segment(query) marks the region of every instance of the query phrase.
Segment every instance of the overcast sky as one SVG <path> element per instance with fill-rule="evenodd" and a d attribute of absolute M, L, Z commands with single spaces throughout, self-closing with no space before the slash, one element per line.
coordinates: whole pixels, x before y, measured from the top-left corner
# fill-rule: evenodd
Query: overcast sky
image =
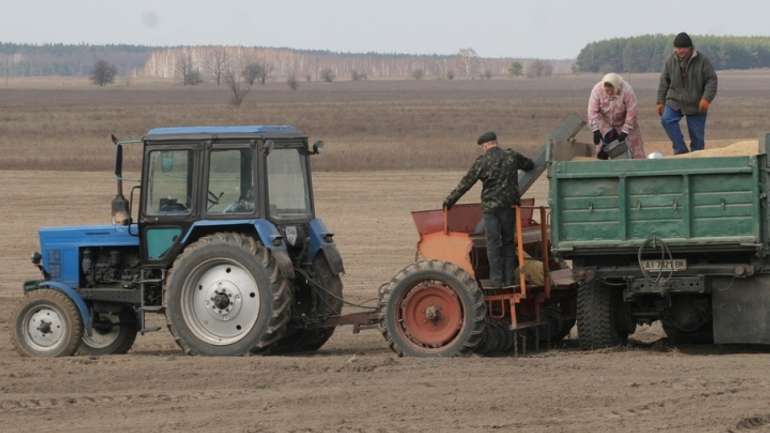
<path fill-rule="evenodd" d="M 649 33 L 675 33 L 679 32 L 745 35 L 769 35 L 768 16 L 770 4 L 759 0 L 642 0 L 632 1 L 564 0 L 498 1 L 487 0 L 455 1 L 415 0 L 324 0 L 306 1 L 212 0 L 0 0 L 0 42 L 125 43 L 155 45 L 184 45 L 225 44 L 270 46 L 355 52 L 389 52 L 454 54 L 461 48 L 471 47 L 484 57 L 528 57 L 573 58 L 586 43 L 600 39 Z"/>

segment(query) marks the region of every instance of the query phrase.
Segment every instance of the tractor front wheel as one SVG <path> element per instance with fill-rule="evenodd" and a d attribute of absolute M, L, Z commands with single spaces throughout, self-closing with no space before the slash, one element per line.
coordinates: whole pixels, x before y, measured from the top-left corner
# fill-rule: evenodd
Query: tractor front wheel
<path fill-rule="evenodd" d="M 380 301 L 381 310 L 380 327 L 382 333 L 392 350 L 402 356 L 433 357 L 445 357 L 470 354 L 482 343 L 485 331 L 486 307 L 482 292 L 473 278 L 454 264 L 440 261 L 419 261 L 404 268 L 382 289 Z"/>
<path fill-rule="evenodd" d="M 11 334 L 11 342 L 22 356 L 41 357 L 59 357 L 73 355 L 79 346 L 83 332 L 82 322 L 78 309 L 71 299 L 62 293 L 51 289 L 39 289 L 26 294 L 24 298 L 17 306 L 12 315 L 15 326 Z"/>

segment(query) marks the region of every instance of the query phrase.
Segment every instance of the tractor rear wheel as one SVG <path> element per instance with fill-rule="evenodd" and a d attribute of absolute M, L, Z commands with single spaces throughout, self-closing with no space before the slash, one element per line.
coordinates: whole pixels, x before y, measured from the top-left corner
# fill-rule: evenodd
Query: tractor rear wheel
<path fill-rule="evenodd" d="M 312 276 L 317 284 L 321 285 L 326 290 L 321 290 L 311 283 L 294 291 L 295 299 L 294 310 L 294 316 L 303 315 L 311 322 L 316 324 L 320 321 L 324 321 L 329 317 L 341 315 L 343 305 L 343 285 L 340 276 L 332 272 L 325 258 L 319 255 L 313 262 L 313 271 Z M 269 354 L 284 354 L 315 351 L 321 348 L 331 337 L 335 331 L 335 327 L 317 327 L 319 328 L 290 330 L 286 336 L 269 348 Z"/>
<path fill-rule="evenodd" d="M 582 285 L 578 288 L 577 311 L 577 318 L 578 334 L 581 347 L 585 349 L 593 349 L 609 347 L 625 344 L 628 333 L 624 328 L 620 319 L 622 298 L 620 299 L 621 291 L 601 283 L 597 279 Z"/>
<path fill-rule="evenodd" d="M 80 313 L 72 300 L 62 293 L 51 289 L 41 289 L 29 292 L 17 306 L 12 314 L 14 325 L 11 334 L 11 340 L 12 344 L 22 356 L 41 357 L 59 357 L 73 355 L 79 346 L 83 332 L 83 327 Z"/>
<path fill-rule="evenodd" d="M 245 355 L 263 350 L 278 341 L 285 333 L 292 303 L 289 284 L 279 270 L 271 253 L 249 236 L 237 233 L 224 232 L 205 236 L 189 246 L 176 259 L 166 279 L 165 296 L 167 308 L 167 323 L 169 330 L 185 353 L 193 355 L 226 356 Z"/>
<path fill-rule="evenodd" d="M 485 330 L 486 306 L 482 292 L 473 278 L 454 264 L 440 261 L 420 261 L 403 268 L 381 291 L 380 305 L 381 309 L 380 329 L 390 348 L 401 356 L 434 357 L 445 357 L 470 354 L 482 343 Z"/>
<path fill-rule="evenodd" d="M 98 313 L 94 315 L 91 335 L 84 334 L 80 346 L 78 350 L 78 354 L 100 356 L 100 355 L 123 354 L 127 353 L 132 346 L 136 338 L 138 330 L 135 314 L 127 306 L 118 313 Z"/>

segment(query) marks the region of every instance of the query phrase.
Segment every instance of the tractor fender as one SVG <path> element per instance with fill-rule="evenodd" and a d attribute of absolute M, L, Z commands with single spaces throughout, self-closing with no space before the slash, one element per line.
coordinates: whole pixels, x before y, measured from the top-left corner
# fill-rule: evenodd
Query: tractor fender
<path fill-rule="evenodd" d="M 333 240 L 333 233 L 327 230 L 321 219 L 312 219 L 309 224 L 309 234 L 310 242 L 308 256 L 313 258 L 322 253 L 331 271 L 336 275 L 345 272 L 342 258 Z"/>
<path fill-rule="evenodd" d="M 336 275 L 340 274 L 345 272 L 344 267 L 343 261 L 341 255 L 334 244 L 329 246 L 322 247 L 318 254 L 322 256 L 326 261 L 332 273 Z"/>
<path fill-rule="evenodd" d="M 89 308 L 80 294 L 70 286 L 59 282 L 51 281 L 44 281 L 39 284 L 37 288 L 46 288 L 58 291 L 68 297 L 76 306 L 80 314 L 85 332 L 89 335 L 91 335 L 92 325 L 92 316 Z"/>

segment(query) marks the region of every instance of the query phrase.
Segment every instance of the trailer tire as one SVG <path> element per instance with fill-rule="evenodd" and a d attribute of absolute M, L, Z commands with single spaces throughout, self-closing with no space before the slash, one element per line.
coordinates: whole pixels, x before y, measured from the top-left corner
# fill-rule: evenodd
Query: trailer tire
<path fill-rule="evenodd" d="M 92 336 L 84 334 L 77 352 L 80 355 L 88 355 L 95 356 L 119 354 L 124 354 L 128 352 L 135 341 L 138 331 L 136 316 L 128 307 L 124 307 L 118 314 L 105 315 L 107 319 L 112 322 L 109 326 L 109 329 L 100 327 L 95 318 L 101 314 L 95 315 L 94 323 L 92 327 Z"/>
<path fill-rule="evenodd" d="M 571 302 L 563 302 L 546 305 L 541 312 L 545 318 L 549 323 L 549 333 L 548 338 L 551 343 L 559 343 L 570 333 L 576 322 L 575 315 L 575 303 L 573 299 Z"/>
<path fill-rule="evenodd" d="M 184 352 L 189 355 L 232 356 L 246 355 L 264 350 L 284 336 L 290 315 L 292 297 L 289 283 L 281 273 L 271 252 L 249 235 L 231 232 L 222 232 L 203 237 L 187 247 L 176 259 L 166 278 L 164 294 L 168 329 Z"/>
<path fill-rule="evenodd" d="M 613 288 L 598 281 L 594 280 L 578 287 L 577 312 L 577 323 L 580 346 L 585 349 L 596 349 L 616 346 L 625 344 L 627 337 L 627 330 L 624 330 L 618 316 L 621 311 L 621 291 Z"/>
<path fill-rule="evenodd" d="M 72 300 L 61 292 L 50 289 L 38 289 L 26 294 L 16 307 L 12 314 L 11 343 L 22 356 L 35 357 L 60 357 L 73 355 L 79 346 L 83 332 L 83 326 L 80 314 L 76 306 Z"/>
<path fill-rule="evenodd" d="M 313 263 L 313 275 L 319 284 L 329 292 L 325 292 L 310 285 L 309 289 L 316 299 L 305 299 L 305 302 L 315 303 L 317 308 L 306 313 L 311 321 L 324 320 L 329 317 L 341 315 L 343 305 L 343 284 L 340 276 L 332 271 L 327 261 L 322 255 L 318 255 Z M 288 330 L 287 335 L 270 347 L 267 352 L 271 354 L 287 354 L 317 351 L 329 340 L 335 331 L 335 327 L 318 327 L 320 328 Z M 295 307 L 301 311 L 302 306 L 297 304 L 302 301 L 295 290 Z"/>
<path fill-rule="evenodd" d="M 713 327 L 712 323 L 705 324 L 699 329 L 692 331 L 686 331 L 679 329 L 676 325 L 665 319 L 661 319 L 662 326 L 667 336 L 668 341 L 675 345 L 704 344 L 713 344 L 714 339 L 713 332 Z"/>
<path fill-rule="evenodd" d="M 409 265 L 396 274 L 390 282 L 381 290 L 380 307 L 380 330 L 390 348 L 400 356 L 431 357 L 447 357 L 471 354 L 482 342 L 485 330 L 487 309 L 483 294 L 476 282 L 468 273 L 452 263 L 435 261 L 417 261 Z"/>

